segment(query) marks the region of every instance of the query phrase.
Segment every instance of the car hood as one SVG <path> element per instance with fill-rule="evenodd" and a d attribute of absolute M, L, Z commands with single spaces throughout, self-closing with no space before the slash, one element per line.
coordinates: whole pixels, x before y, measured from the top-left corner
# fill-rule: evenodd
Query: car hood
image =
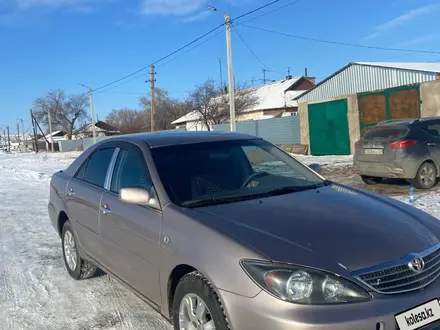
<path fill-rule="evenodd" d="M 386 197 L 337 185 L 332 185 L 323 188 L 293 193 L 279 196 L 200 208 L 195 210 L 210 216 L 208 222 L 214 223 L 221 230 L 248 244 L 273 261 L 297 264 L 331 270 L 336 265 L 349 271 L 353 271 L 399 259 L 409 254 L 423 251 L 438 243 L 440 235 L 440 221 L 416 209 Z"/>

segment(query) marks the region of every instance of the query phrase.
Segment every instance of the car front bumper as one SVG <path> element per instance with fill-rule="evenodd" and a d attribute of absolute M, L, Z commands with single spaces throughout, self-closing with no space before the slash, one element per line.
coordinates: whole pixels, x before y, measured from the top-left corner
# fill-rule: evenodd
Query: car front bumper
<path fill-rule="evenodd" d="M 248 298 L 220 290 L 219 294 L 227 313 L 228 320 L 232 330 L 266 330 L 270 329 L 285 330 L 332 330 L 399 330 L 395 319 L 396 315 L 433 300 L 440 298 L 440 280 L 437 280 L 423 290 L 410 293 L 395 295 L 378 295 L 368 302 L 362 303 L 321 306 L 313 306 L 297 305 L 280 300 L 263 291 L 254 298 Z M 440 322 L 436 322 L 420 329 L 440 329 Z"/>

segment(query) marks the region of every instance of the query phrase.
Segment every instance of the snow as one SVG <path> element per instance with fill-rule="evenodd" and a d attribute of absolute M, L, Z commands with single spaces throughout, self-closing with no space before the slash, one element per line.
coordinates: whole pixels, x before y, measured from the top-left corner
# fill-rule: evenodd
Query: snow
<path fill-rule="evenodd" d="M 56 171 L 66 168 L 80 153 L 75 152 L 52 154 L 0 154 L 0 309 L 1 329 L 13 330 L 26 329 L 46 329 L 51 330 L 66 329 L 132 329 L 171 330 L 169 323 L 145 303 L 128 290 L 106 275 L 83 281 L 74 281 L 68 275 L 63 263 L 60 240 L 50 223 L 47 212 L 50 176 Z M 307 164 L 318 163 L 329 168 L 349 165 L 352 161 L 352 156 L 294 156 Z M 415 206 L 440 219 L 440 194 L 419 193 Z M 396 199 L 408 202 L 408 196 L 401 196 Z"/>
<path fill-rule="evenodd" d="M 298 155 L 292 154 L 295 158 L 299 160 L 308 165 L 315 163 L 317 163 L 321 165 L 322 166 L 326 166 L 335 167 L 352 165 L 353 163 L 353 156 L 312 156 Z"/>
<path fill-rule="evenodd" d="M 106 275 L 83 281 L 75 281 L 68 276 L 63 264 L 60 239 L 51 225 L 47 211 L 50 177 L 52 173 L 66 167 L 79 153 L 67 153 L 63 154 L 14 154 L 10 155 L 0 154 L 0 239 L 0 328 L 9 330 L 32 329 L 58 330 L 63 329 L 131 329 L 172 330 L 165 319 L 124 287 Z"/>

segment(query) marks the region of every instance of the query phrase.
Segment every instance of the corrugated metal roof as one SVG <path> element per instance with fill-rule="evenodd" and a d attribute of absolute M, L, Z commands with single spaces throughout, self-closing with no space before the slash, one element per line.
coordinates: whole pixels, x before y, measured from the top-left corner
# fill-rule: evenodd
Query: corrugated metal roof
<path fill-rule="evenodd" d="M 296 98 L 299 103 L 324 100 L 331 98 L 360 93 L 402 86 L 436 80 L 440 69 L 440 63 L 389 63 L 359 62 L 349 64 L 324 80 L 318 84 L 312 89 L 300 96 Z"/>

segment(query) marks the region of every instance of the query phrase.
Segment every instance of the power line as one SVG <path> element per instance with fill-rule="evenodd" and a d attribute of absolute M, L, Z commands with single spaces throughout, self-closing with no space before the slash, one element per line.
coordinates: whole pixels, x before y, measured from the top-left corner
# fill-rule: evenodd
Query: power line
<path fill-rule="evenodd" d="M 276 0 L 264 5 L 259 7 L 255 9 L 241 15 L 233 19 L 233 21 L 247 16 L 253 14 L 253 13 L 263 9 L 281 1 L 282 0 Z"/>
<path fill-rule="evenodd" d="M 273 13 L 282 9 L 284 9 L 295 4 L 299 3 L 302 0 L 297 0 L 277 8 L 268 12 L 263 13 L 257 16 L 251 18 L 247 20 L 237 24 L 235 25 L 241 25 L 257 19 L 262 17 Z"/>
<path fill-rule="evenodd" d="M 225 23 L 223 23 L 209 31 L 197 38 L 183 46 L 165 56 L 150 64 L 123 77 L 104 85 L 97 88 L 92 91 L 95 92 L 113 85 L 133 76 L 141 72 L 142 72 L 151 67 L 151 65 L 155 65 L 164 60 L 169 58 L 192 45 L 196 43 L 219 29 L 225 25 Z M 275 0 L 267 4 L 245 13 L 233 19 L 233 21 L 240 19 L 270 6 L 281 1 L 282 0 Z M 204 43 L 203 41 L 200 45 Z M 297 0 L 297 2 L 301 0 Z"/>
<path fill-rule="evenodd" d="M 166 65 L 175 60 L 181 56 L 190 52 L 195 49 L 211 40 L 219 35 L 223 33 L 223 31 L 219 31 L 219 32 L 206 39 L 193 47 L 183 52 L 167 61 L 166 62 L 159 65 L 156 67 L 161 67 Z"/>
<path fill-rule="evenodd" d="M 114 81 L 97 88 L 93 90 L 94 92 L 105 88 L 122 81 L 135 75 L 151 67 L 151 65 L 154 65 L 174 55 L 184 49 L 190 46 L 214 32 L 223 26 L 224 26 L 224 23 L 220 24 L 220 25 L 204 34 L 176 50 L 154 62 L 153 63 L 138 70 L 125 76 Z"/>
<path fill-rule="evenodd" d="M 234 23 L 231 25 L 233 26 L 235 31 L 243 43 L 249 51 L 261 65 L 267 69 L 269 69 L 269 67 L 264 64 L 261 60 L 250 47 L 246 42 L 236 27 Z"/>
<path fill-rule="evenodd" d="M 412 52 L 416 53 L 437 54 L 440 54 L 440 51 L 418 50 L 411 49 L 391 48 L 375 46 L 371 46 L 349 43 L 341 42 L 329 40 L 315 38 L 296 35 L 291 34 L 283 32 L 276 31 L 263 28 L 241 24 L 241 26 L 270 33 L 284 36 L 298 39 L 316 42 L 325 43 L 344 46 L 354 47 L 368 49 L 392 51 Z"/>

